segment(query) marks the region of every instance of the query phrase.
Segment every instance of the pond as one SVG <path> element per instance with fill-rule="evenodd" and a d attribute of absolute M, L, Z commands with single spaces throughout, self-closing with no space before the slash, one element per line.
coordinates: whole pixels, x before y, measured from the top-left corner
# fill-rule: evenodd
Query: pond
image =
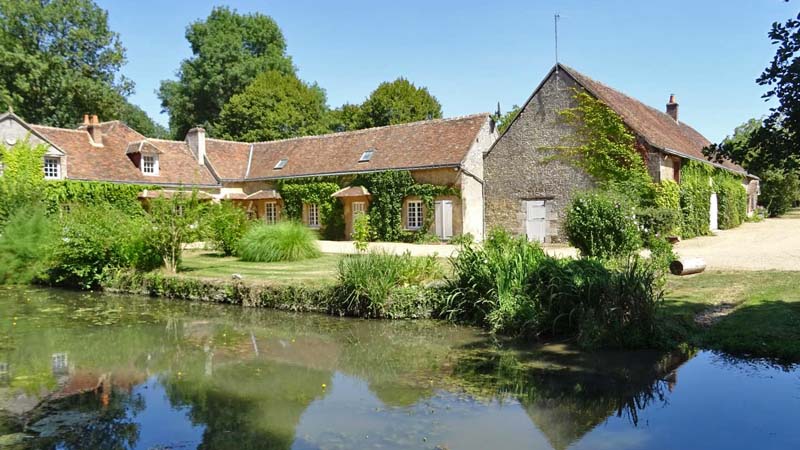
<path fill-rule="evenodd" d="M 478 330 L 428 321 L 412 322 L 369 321 L 184 302 L 27 288 L 0 289 L 0 447 L 44 449 L 355 449 L 800 449 L 800 370 L 706 352 L 674 355 L 650 352 L 577 352 L 568 345 L 522 348 L 494 339 Z"/>

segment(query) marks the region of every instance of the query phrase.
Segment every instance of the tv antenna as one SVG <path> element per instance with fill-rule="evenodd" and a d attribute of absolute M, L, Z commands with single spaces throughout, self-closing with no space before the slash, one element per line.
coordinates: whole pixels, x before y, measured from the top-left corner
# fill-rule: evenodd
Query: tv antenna
<path fill-rule="evenodd" d="M 555 61 L 555 87 L 557 91 L 559 88 L 558 84 L 559 74 L 559 68 L 558 45 L 558 24 L 560 19 L 560 15 L 557 11 L 554 15 L 554 34 L 555 40 L 554 38 Z"/>

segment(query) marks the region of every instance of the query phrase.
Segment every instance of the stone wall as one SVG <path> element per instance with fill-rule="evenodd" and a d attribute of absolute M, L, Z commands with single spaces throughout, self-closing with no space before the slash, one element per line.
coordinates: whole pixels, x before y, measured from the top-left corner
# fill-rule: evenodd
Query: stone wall
<path fill-rule="evenodd" d="M 68 174 L 67 171 L 67 156 L 59 150 L 51 145 L 46 141 L 38 137 L 23 125 L 12 115 L 7 115 L 0 123 L 0 145 L 9 148 L 18 143 L 27 139 L 32 146 L 47 145 L 46 156 L 51 157 L 58 158 L 60 165 L 60 174 L 61 178 L 66 178 Z M 0 163 L 0 174 L 2 174 L 2 168 Z"/>
<path fill-rule="evenodd" d="M 557 147 L 569 144 L 564 139 L 574 131 L 558 114 L 564 109 L 577 106 L 573 97 L 576 84 L 569 76 L 562 72 L 557 76 L 553 73 L 523 108 L 518 117 L 484 158 L 485 220 L 486 231 L 501 227 L 517 235 L 525 235 L 525 200 L 545 200 L 547 228 L 545 242 L 563 242 L 564 236 L 561 225 L 567 207 L 575 192 L 594 188 L 594 183 L 587 173 L 566 162 L 555 157 L 561 154 Z"/>

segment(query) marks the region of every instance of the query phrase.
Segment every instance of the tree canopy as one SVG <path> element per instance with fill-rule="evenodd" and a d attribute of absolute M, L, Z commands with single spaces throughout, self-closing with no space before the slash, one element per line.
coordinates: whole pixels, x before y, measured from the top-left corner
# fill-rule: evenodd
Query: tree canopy
<path fill-rule="evenodd" d="M 118 35 L 109 28 L 107 13 L 90 0 L 52 1 L 20 0 L 0 0 L 0 109 L 12 108 L 27 121 L 46 125 L 67 127 L 76 125 L 85 113 L 98 114 L 103 120 L 120 119 L 149 135 L 162 134 L 164 130 L 156 124 L 139 108 L 129 103 L 125 97 L 133 92 L 134 84 L 119 73 L 125 61 L 125 52 Z"/>
<path fill-rule="evenodd" d="M 327 111 L 325 92 L 316 85 L 307 85 L 292 74 L 286 74 L 276 71 L 268 71 L 258 76 L 242 93 L 234 95 L 223 108 L 217 124 L 214 129 L 214 133 L 227 139 L 249 141 L 259 141 L 272 140 L 325 133 L 327 129 Z"/>
<path fill-rule="evenodd" d="M 267 71 L 274 71 L 292 76 L 295 71 L 291 59 L 286 53 L 286 42 L 280 29 L 273 19 L 263 14 L 240 14 L 226 7 L 216 7 L 206 19 L 189 25 L 186 32 L 186 38 L 191 45 L 193 56 L 181 62 L 177 80 L 162 81 L 158 94 L 163 108 L 170 116 L 170 129 L 175 138 L 182 138 L 190 128 L 199 125 L 211 128 L 229 99 L 244 90 L 260 74 Z"/>
<path fill-rule="evenodd" d="M 495 114 L 495 119 L 497 126 L 498 132 L 502 134 L 509 127 L 511 123 L 521 111 L 521 106 L 514 104 L 511 109 L 504 114 L 500 114 L 499 103 L 498 108 L 497 114 Z"/>
<path fill-rule="evenodd" d="M 353 121 L 356 129 L 399 124 L 442 117 L 441 105 L 435 97 L 429 93 L 428 89 L 424 87 L 418 87 L 406 79 L 401 77 L 394 81 L 381 83 L 362 104 Z"/>

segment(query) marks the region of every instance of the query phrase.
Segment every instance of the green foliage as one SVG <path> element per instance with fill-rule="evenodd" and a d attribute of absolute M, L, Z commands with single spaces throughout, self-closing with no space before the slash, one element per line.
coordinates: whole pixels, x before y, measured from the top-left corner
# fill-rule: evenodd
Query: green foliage
<path fill-rule="evenodd" d="M 747 213 L 747 203 L 748 201 L 747 192 L 743 184 L 743 178 L 735 175 L 727 171 L 717 170 L 713 177 L 714 189 L 718 196 L 718 225 L 720 229 L 729 229 L 737 227 L 746 219 Z"/>
<path fill-rule="evenodd" d="M 342 132 L 361 129 L 360 128 L 361 123 L 360 118 L 361 109 L 360 105 L 347 103 L 340 107 L 329 111 L 328 116 L 328 123 L 329 131 L 334 132 Z"/>
<path fill-rule="evenodd" d="M 0 284 L 27 284 L 38 281 L 43 281 L 46 276 L 46 271 L 50 264 L 54 246 L 57 241 L 58 235 L 57 228 L 45 214 L 44 208 L 36 204 L 16 209 L 9 218 L 0 235 Z"/>
<path fill-rule="evenodd" d="M 634 214 L 634 207 L 623 197 L 601 192 L 590 192 L 576 195 L 569 206 L 564 223 L 564 229 L 570 244 L 578 249 L 583 256 L 605 258 L 611 258 L 629 255 L 638 249 L 642 245 Z"/>
<path fill-rule="evenodd" d="M 220 112 L 219 119 L 214 128 L 214 134 L 227 139 L 251 142 L 258 141 L 265 141 L 326 133 L 327 129 L 327 108 L 324 90 L 315 85 L 308 85 L 291 74 L 284 74 L 277 71 L 269 71 L 259 75 L 240 93 L 233 96 Z"/>
<path fill-rule="evenodd" d="M 130 104 L 125 97 L 133 91 L 133 83 L 118 73 L 125 61 L 125 52 L 120 42 L 118 34 L 109 28 L 107 12 L 89 0 L 58 1 L 2 0 L 0 4 L 0 111 L 13 106 L 16 113 L 29 122 L 57 126 L 74 126 L 86 112 L 97 114 L 104 120 L 121 119 L 151 137 L 163 131 L 140 109 Z"/>
<path fill-rule="evenodd" d="M 495 115 L 495 120 L 497 124 L 497 129 L 500 134 L 504 133 L 505 131 L 519 114 L 521 111 L 521 107 L 515 104 L 509 111 L 504 114 L 500 115 Z M 499 111 L 499 103 L 498 105 L 498 113 Z"/>
<path fill-rule="evenodd" d="M 223 202 L 211 206 L 205 215 L 204 220 L 204 228 L 208 241 L 211 242 L 215 249 L 226 256 L 236 255 L 240 241 L 252 224 L 248 219 L 247 214 L 243 209 L 234 205 L 230 202 Z"/>
<path fill-rule="evenodd" d="M 234 95 L 242 92 L 260 74 L 272 70 L 292 76 L 295 71 L 290 58 L 286 53 L 286 42 L 280 29 L 273 19 L 260 13 L 240 14 L 227 7 L 215 7 L 205 20 L 195 22 L 187 28 L 186 37 L 191 46 L 193 56 L 182 61 L 178 74 L 178 80 L 162 81 L 158 94 L 162 102 L 162 108 L 170 114 L 170 130 L 176 138 L 183 138 L 188 130 L 197 125 L 209 127 L 215 123 L 224 106 Z"/>
<path fill-rule="evenodd" d="M 392 312 L 398 309 L 405 311 L 418 307 L 424 310 L 431 307 L 428 301 L 431 297 L 420 288 L 421 283 L 441 277 L 443 271 L 434 257 L 414 258 L 407 252 L 401 255 L 374 252 L 349 256 L 340 261 L 338 271 L 339 289 L 331 308 L 333 312 L 345 315 L 353 315 L 363 317 L 392 317 Z"/>
<path fill-rule="evenodd" d="M 161 258 L 167 271 L 175 273 L 180 262 L 182 253 L 182 245 L 199 237 L 200 231 L 199 227 L 205 207 L 198 199 L 196 190 L 190 194 L 174 195 L 168 198 L 162 197 L 151 200 L 149 204 L 148 217 L 151 226 L 146 234 L 146 245 L 154 250 Z"/>
<path fill-rule="evenodd" d="M 681 172 L 680 201 L 683 218 L 682 229 L 682 237 L 689 238 L 710 234 L 710 199 L 713 189 L 710 183 L 710 179 L 713 174 L 713 168 L 709 165 L 692 161 L 687 161 L 682 165 Z"/>
<path fill-rule="evenodd" d="M 295 261 L 319 257 L 321 253 L 317 245 L 315 233 L 303 224 L 289 221 L 284 221 L 273 225 L 263 224 L 254 225 L 240 240 L 238 254 L 243 261 L 264 262 L 287 261 Z"/>
<path fill-rule="evenodd" d="M 759 203 L 765 206 L 767 214 L 771 217 L 776 217 L 785 214 L 792 207 L 794 202 L 800 200 L 800 173 L 779 169 L 770 169 L 765 171 L 761 175 L 761 193 L 759 197 Z"/>
<path fill-rule="evenodd" d="M 427 233 L 434 220 L 434 202 L 437 197 L 452 195 L 458 195 L 458 189 L 451 187 L 416 183 L 409 171 L 387 171 L 360 175 L 354 180 L 353 185 L 363 185 L 372 193 L 370 208 L 370 224 L 376 239 L 384 241 L 417 241 L 423 238 Z M 402 217 L 404 200 L 411 196 L 417 197 L 423 201 L 425 214 L 423 220 L 423 225 L 420 230 L 413 232 L 405 231 Z"/>
<path fill-rule="evenodd" d="M 643 238 L 647 236 L 656 236 L 664 238 L 670 236 L 675 236 L 679 235 L 681 219 L 680 209 L 676 208 L 645 207 L 635 209 L 635 219 Z"/>
<path fill-rule="evenodd" d="M 575 129 L 569 145 L 560 148 L 565 160 L 583 169 L 604 187 L 613 186 L 622 191 L 628 192 L 630 196 L 646 197 L 652 195 L 652 182 L 642 157 L 637 150 L 635 137 L 617 114 L 600 100 L 583 91 L 576 91 L 574 97 L 579 106 L 566 109 L 560 112 L 562 118 Z"/>
<path fill-rule="evenodd" d="M 56 247 L 53 264 L 50 271 L 50 281 L 56 284 L 85 289 L 97 288 L 114 269 L 135 269 L 143 271 L 153 270 L 162 264 L 161 256 L 147 236 L 151 229 L 145 216 L 132 216 L 123 211 L 101 205 L 73 207 L 61 217 L 62 238 Z"/>
<path fill-rule="evenodd" d="M 341 237 L 344 227 L 341 201 L 330 196 L 341 188 L 338 184 L 329 178 L 324 179 L 280 180 L 278 184 L 278 190 L 283 200 L 283 213 L 286 218 L 299 222 L 302 218 L 303 204 L 314 204 L 318 205 L 320 217 L 320 223 L 326 237 Z M 332 236 L 338 232 L 339 236 Z"/>
<path fill-rule="evenodd" d="M 357 214 L 354 221 L 352 237 L 354 245 L 359 252 L 363 253 L 367 250 L 369 241 L 372 240 L 372 233 L 370 225 L 370 217 L 368 213 Z"/>
<path fill-rule="evenodd" d="M 145 213 L 137 196 L 144 190 L 157 190 L 161 188 L 155 186 L 113 183 L 107 182 L 91 181 L 59 180 L 57 181 L 47 181 L 44 187 L 43 195 L 49 212 L 56 213 L 65 205 L 103 206 L 119 210 L 129 215 L 140 216 Z"/>
<path fill-rule="evenodd" d="M 32 146 L 27 139 L 17 143 L 10 148 L 0 145 L 0 163 L 3 167 L 0 179 L 0 226 L 11 217 L 17 209 L 36 203 L 41 198 L 44 185 L 43 158 L 48 148 L 44 145 Z"/>
<path fill-rule="evenodd" d="M 453 273 L 445 288 L 446 296 L 440 315 L 455 320 L 485 326 L 496 332 L 515 335 L 534 336 L 545 334 L 551 336 L 575 336 L 583 346 L 649 347 L 657 336 L 655 315 L 663 296 L 657 288 L 657 274 L 650 266 L 633 259 L 623 264 L 621 268 L 610 268 L 593 259 L 559 259 L 548 256 L 536 245 L 529 243 L 523 238 L 512 238 L 507 233 L 494 231 L 482 247 L 471 245 L 463 247 L 457 257 L 452 259 Z"/>
<path fill-rule="evenodd" d="M 429 93 L 426 87 L 417 87 L 406 79 L 401 77 L 394 81 L 381 83 L 370 95 L 360 107 L 356 120 L 358 129 L 399 124 L 429 119 L 442 118 L 441 106 L 437 99 Z"/>

